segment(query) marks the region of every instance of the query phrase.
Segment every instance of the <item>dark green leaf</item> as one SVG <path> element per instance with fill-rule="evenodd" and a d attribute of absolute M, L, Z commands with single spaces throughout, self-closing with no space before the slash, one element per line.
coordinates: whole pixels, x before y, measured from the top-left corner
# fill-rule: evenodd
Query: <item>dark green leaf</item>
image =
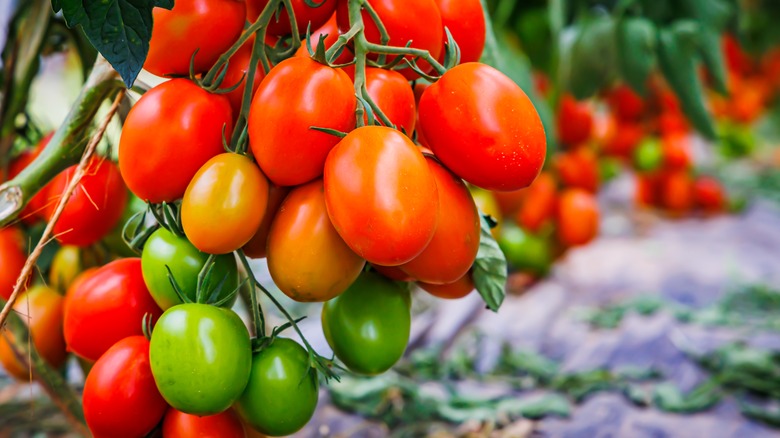
<path fill-rule="evenodd" d="M 62 8 L 61 1 L 63 0 L 52 0 L 52 8 L 55 13 L 59 12 Z"/>
<path fill-rule="evenodd" d="M 745 402 L 740 402 L 740 410 L 744 416 L 760 421 L 775 427 L 780 427 L 780 408 L 769 406 L 763 406 L 756 404 Z"/>
<path fill-rule="evenodd" d="M 498 413 L 503 413 L 513 417 L 523 417 L 533 419 L 537 419 L 552 415 L 563 417 L 569 417 L 571 410 L 571 405 L 569 401 L 565 396 L 559 394 L 549 393 L 538 397 L 514 398 L 504 399 L 496 405 L 495 411 Z"/>
<path fill-rule="evenodd" d="M 616 33 L 617 61 L 622 78 L 629 86 L 641 95 L 646 93 L 647 78 L 655 66 L 656 60 L 656 29 L 654 24 L 649 20 L 642 18 L 623 18 L 616 25 Z"/>
<path fill-rule="evenodd" d="M 148 52 L 152 29 L 152 10 L 155 5 L 168 8 L 173 6 L 173 0 L 61 0 L 63 15 L 69 27 L 81 26 L 90 42 L 112 65 L 118 71 L 128 88 L 133 84 L 143 66 Z"/>
<path fill-rule="evenodd" d="M 610 16 L 599 16 L 581 22 L 576 39 L 568 53 L 569 59 L 567 65 L 569 70 L 568 75 L 568 90 L 579 100 L 591 97 L 608 83 L 612 78 L 616 65 L 615 22 Z"/>
<path fill-rule="evenodd" d="M 480 243 L 477 257 L 472 268 L 472 273 L 475 286 L 490 310 L 497 311 L 503 302 L 505 295 L 505 290 L 507 279 L 507 264 L 505 256 L 492 236 L 488 221 L 481 215 L 481 232 Z"/>
<path fill-rule="evenodd" d="M 691 391 L 687 394 L 683 394 L 679 388 L 672 383 L 667 382 L 659 385 L 655 388 L 654 397 L 655 404 L 661 409 L 669 412 L 686 413 L 699 412 L 710 408 L 720 401 L 721 395 L 720 389 L 713 379 L 702 384 Z"/>

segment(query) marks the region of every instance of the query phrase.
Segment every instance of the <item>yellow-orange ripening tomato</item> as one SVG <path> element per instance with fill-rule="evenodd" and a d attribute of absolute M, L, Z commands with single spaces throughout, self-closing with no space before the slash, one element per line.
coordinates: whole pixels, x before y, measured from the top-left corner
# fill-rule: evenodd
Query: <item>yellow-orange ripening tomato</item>
<path fill-rule="evenodd" d="M 453 283 L 445 284 L 434 284 L 419 282 L 418 285 L 427 292 L 439 298 L 448 299 L 454 299 L 463 298 L 474 290 L 475 286 L 471 277 L 471 273 L 467 273 Z"/>
<path fill-rule="evenodd" d="M 365 261 L 353 252 L 334 229 L 327 212 L 322 180 L 316 180 L 292 191 L 284 201 L 273 222 L 268 239 L 268 267 L 275 284 L 288 296 L 296 301 L 307 302 L 321 302 L 329 300 L 342 293 L 356 280 L 365 265 Z"/>
<path fill-rule="evenodd" d="M 354 129 L 356 101 L 353 83 L 344 71 L 323 65 L 307 57 L 293 57 L 282 62 L 272 69 L 260 85 L 252 102 L 248 122 L 248 131 L 252 152 L 263 172 L 274 184 L 282 186 L 294 186 L 308 182 L 322 175 L 324 163 L 328 153 L 340 140 L 335 136 L 309 128 L 314 127 L 329 128 L 344 132 Z"/>
<path fill-rule="evenodd" d="M 195 247 L 204 252 L 212 254 L 225 254 L 240 248 L 250 240 L 258 229 L 265 213 L 268 199 L 268 182 L 257 166 L 247 156 L 231 153 L 224 153 L 210 159 L 195 175 L 187 188 L 182 201 L 181 209 L 182 223 L 186 236 Z"/>
<path fill-rule="evenodd" d="M 271 184 L 265 213 L 262 221 L 254 236 L 244 245 L 243 250 L 246 256 L 252 258 L 265 258 L 267 253 L 267 243 L 270 230 L 273 220 L 287 195 L 290 191 L 289 188 L 272 185 Z"/>
<path fill-rule="evenodd" d="M 516 190 L 530 185 L 539 173 L 545 160 L 546 142 L 544 128 L 535 108 L 522 89 L 509 78 L 494 68 L 480 63 L 468 63 L 453 67 L 423 93 L 419 106 L 419 119 L 420 129 L 428 145 L 445 166 L 470 183 L 482 188 L 499 191 Z"/>
<path fill-rule="evenodd" d="M 377 126 L 365 126 L 352 131 L 331 151 L 325 164 L 324 180 L 325 192 L 328 213 L 337 231 L 354 252 L 372 263 L 389 266 L 398 266 L 411 260 L 423 251 L 433 236 L 438 219 L 438 197 L 436 183 L 423 155 L 410 139 L 398 131 L 390 128 Z"/>
<path fill-rule="evenodd" d="M 571 188 L 563 191 L 559 199 L 558 206 L 558 218 L 557 229 L 559 241 L 566 246 L 582 245 L 588 243 L 597 235 L 599 226 L 599 208 L 595 196 L 591 193 L 583 189 L 575 188 Z"/>
<path fill-rule="evenodd" d="M 436 284 L 445 284 L 454 282 L 465 275 L 471 267 L 476 257 L 480 239 L 480 221 L 476 205 L 468 189 L 463 182 L 432 158 L 426 158 L 437 185 L 439 204 L 439 220 L 432 240 L 422 253 L 409 262 L 401 266 L 402 270 L 419 281 Z"/>
<path fill-rule="evenodd" d="M 147 58 L 144 64 L 145 69 L 158 76 L 171 75 L 189 75 L 191 58 L 197 50 L 194 61 L 194 73 L 202 73 L 208 70 L 217 60 L 239 37 L 244 27 L 246 12 L 245 2 L 237 0 L 177 0 L 171 11 L 158 7 L 153 9 L 153 18 L 154 24 Z"/>
<path fill-rule="evenodd" d="M 63 332 L 63 318 L 64 298 L 54 290 L 44 286 L 36 286 L 19 297 L 13 307 L 14 311 L 28 324 L 33 345 L 44 360 L 54 368 L 59 368 L 64 363 L 67 356 L 66 347 Z M 8 373 L 19 380 L 28 380 L 30 376 L 28 368 L 17 359 L 6 337 L 13 340 L 13 334 L 6 330 L 0 338 L 0 362 Z"/>

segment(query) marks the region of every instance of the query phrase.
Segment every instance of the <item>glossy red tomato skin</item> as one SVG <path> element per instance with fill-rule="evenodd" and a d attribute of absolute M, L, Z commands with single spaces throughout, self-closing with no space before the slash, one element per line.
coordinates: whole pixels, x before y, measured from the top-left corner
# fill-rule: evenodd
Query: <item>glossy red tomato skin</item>
<path fill-rule="evenodd" d="M 127 203 L 128 193 L 118 167 L 112 161 L 94 156 L 90 161 L 82 178 L 67 203 L 63 212 L 54 226 L 53 233 L 58 241 L 64 245 L 87 246 L 96 242 L 109 233 L 120 220 Z M 49 183 L 47 191 L 48 203 L 43 215 L 48 219 L 53 215 L 57 204 L 76 171 L 77 166 L 72 166 L 61 173 Z"/>
<path fill-rule="evenodd" d="M 626 121 L 636 121 L 642 118 L 645 111 L 645 103 L 641 96 L 640 96 L 627 85 L 621 83 L 611 91 L 608 100 L 609 104 L 617 118 Z"/>
<path fill-rule="evenodd" d="M 0 295 L 5 301 L 9 298 L 13 291 L 14 286 L 22 270 L 27 258 L 26 249 L 26 243 L 24 235 L 19 228 L 12 227 L 0 228 L 0 267 Z"/>
<path fill-rule="evenodd" d="M 395 281 L 402 281 L 406 282 L 411 281 L 415 279 L 405 272 L 399 267 L 395 266 L 388 266 L 376 265 L 372 264 L 371 267 L 383 276 Z"/>
<path fill-rule="evenodd" d="M 336 14 L 334 13 L 331 18 L 320 27 L 311 31 L 310 37 L 312 50 L 315 50 L 321 38 L 324 37 L 324 44 L 326 49 L 331 48 L 337 41 L 340 34 L 339 28 L 337 23 Z M 354 57 L 353 52 L 346 46 L 341 53 L 332 63 L 336 65 L 349 63 Z M 306 40 L 303 40 L 300 48 L 296 51 L 295 56 L 300 57 L 310 57 Z M 340 68 L 346 72 L 350 79 L 354 79 L 354 64 Z"/>
<path fill-rule="evenodd" d="M 485 45 L 486 32 L 485 17 L 480 0 L 435 0 L 442 17 L 443 27 L 448 29 L 461 50 L 461 63 L 475 62 L 479 61 Z M 444 59 L 445 50 L 443 47 L 439 59 Z M 443 42 L 447 41 L 446 34 L 442 35 Z"/>
<path fill-rule="evenodd" d="M 293 57 L 278 64 L 262 82 L 252 103 L 248 123 L 250 144 L 253 154 L 264 173 L 275 185 L 290 186 L 303 184 L 322 175 L 325 160 L 329 152 L 339 141 L 338 137 L 310 129 L 312 126 L 335 129 L 346 133 L 354 129 L 356 101 L 353 84 L 343 71 L 325 66 L 307 57 Z"/>
<path fill-rule="evenodd" d="M 182 197 L 191 179 L 204 163 L 214 156 L 224 152 L 222 140 L 223 126 L 226 138 L 230 138 L 233 125 L 233 115 L 229 100 L 225 96 L 208 93 L 187 79 L 174 79 L 155 87 L 143 95 L 130 111 L 124 125 L 119 147 L 119 166 L 124 180 L 131 191 L 143 200 L 155 203 L 174 201 Z"/>
<path fill-rule="evenodd" d="M 557 226 L 558 238 L 561 243 L 566 246 L 572 246 L 583 245 L 591 241 L 597 235 L 599 226 L 599 209 L 595 196 L 587 191 L 583 189 L 574 188 L 565 190 L 560 196 L 558 204 L 558 221 Z"/>
<path fill-rule="evenodd" d="M 98 359 L 90 371 L 85 383 L 83 398 L 84 413 L 87 424 L 95 438 L 133 438 L 145 436 L 160 422 L 168 406 L 160 394 L 151 372 L 149 357 L 149 341 L 142 336 L 131 336 L 120 340 Z"/>
<path fill-rule="evenodd" d="M 537 232 L 546 224 L 554 218 L 557 196 L 557 188 L 556 181 L 550 173 L 543 171 L 540 175 L 526 191 L 525 199 L 516 214 L 515 219 L 517 223 L 527 230 L 533 232 Z"/>
<path fill-rule="evenodd" d="M 140 258 L 127 258 L 112 262 L 90 273 L 74 282 L 66 294 L 64 313 L 64 333 L 68 350 L 88 360 L 95 361 L 115 343 L 127 336 L 142 335 L 142 322 L 144 315 L 148 313 L 156 320 L 162 313 L 148 291 L 143 279 Z"/>
<path fill-rule="evenodd" d="M 231 409 L 215 415 L 201 417 L 196 415 L 187 414 L 170 407 L 165 415 L 162 427 L 162 436 L 166 438 L 244 438 L 246 434 L 244 426 L 237 414 Z"/>
<path fill-rule="evenodd" d="M 572 147 L 577 146 L 586 141 L 590 138 L 593 128 L 593 117 L 590 109 L 587 103 L 583 102 L 578 102 L 572 95 L 566 94 L 561 98 L 557 114 L 558 139 L 565 145 Z"/>
<path fill-rule="evenodd" d="M 356 129 L 346 136 L 328 156 L 325 167 L 324 181 L 327 210 L 336 230 L 355 253 L 372 263 L 389 266 L 395 266 L 408 262 L 423 251 L 433 236 L 438 219 L 438 195 L 435 181 L 421 152 L 408 138 L 398 131 L 381 126 L 368 126 Z"/>
<path fill-rule="evenodd" d="M 694 181 L 693 190 L 693 195 L 696 205 L 707 213 L 717 213 L 724 210 L 726 203 L 726 195 L 723 186 L 716 178 L 709 176 L 700 176 Z"/>
<path fill-rule="evenodd" d="M 382 21 L 390 37 L 389 45 L 404 47 L 408 42 L 412 41 L 411 47 L 426 50 L 436 59 L 440 57 L 443 46 L 442 37 L 444 33 L 442 25 L 441 13 L 434 0 L 375 0 L 370 3 Z M 380 32 L 365 9 L 362 13 L 365 26 L 365 35 L 369 42 L 380 44 Z M 339 28 L 342 32 L 346 32 L 350 29 L 347 1 L 340 1 L 337 10 L 337 16 Z M 419 77 L 412 69 L 407 67 L 399 71 L 409 80 L 413 80 Z M 418 65 L 425 73 L 430 73 L 433 69 L 426 61 L 419 61 Z M 394 59 L 388 56 L 388 60 Z"/>
<path fill-rule="evenodd" d="M 454 173 L 468 182 L 482 188 L 499 191 L 516 190 L 528 186 L 538 175 L 545 160 L 546 148 L 546 138 L 542 123 L 531 101 L 514 82 L 494 68 L 478 63 L 470 63 L 457 66 L 450 70 L 424 92 L 419 104 L 420 128 L 429 146 L 440 161 Z"/>
<path fill-rule="evenodd" d="M 436 181 L 439 203 L 439 220 L 433 237 L 423 252 L 409 262 L 401 266 L 402 270 L 419 281 L 436 284 L 444 284 L 453 283 L 468 273 L 475 259 L 479 248 L 480 234 L 480 220 L 476 205 L 466 185 L 457 177 L 432 158 L 426 157 L 430 169 Z"/>
<path fill-rule="evenodd" d="M 239 86 L 231 92 L 224 94 L 230 102 L 234 117 L 238 117 L 240 111 L 244 93 L 248 79 L 248 75 L 250 67 L 252 49 L 254 42 L 254 37 L 251 37 L 247 42 L 242 45 L 234 55 L 230 58 L 227 69 L 222 84 L 224 88 L 229 88 L 234 86 L 240 82 Z M 253 96 L 264 77 L 264 71 L 259 62 L 254 75 L 252 90 Z"/>
<path fill-rule="evenodd" d="M 9 180 L 14 178 L 19 174 L 31 163 L 38 157 L 48 144 L 55 132 L 51 132 L 41 139 L 34 149 L 23 152 L 11 162 L 8 170 Z M 22 221 L 29 225 L 36 223 L 40 219 L 39 214 L 40 216 L 46 207 L 47 201 L 46 195 L 50 184 L 47 184 L 35 195 L 31 198 L 19 216 Z"/>
<path fill-rule="evenodd" d="M 556 156 L 554 160 L 554 167 L 561 182 L 568 187 L 576 187 L 584 189 L 594 193 L 597 191 L 599 184 L 599 177 L 598 158 L 593 151 L 584 147 L 578 149 L 562 153 Z"/>
<path fill-rule="evenodd" d="M 433 284 L 421 282 L 417 284 L 424 290 L 434 296 L 444 299 L 457 299 L 465 297 L 473 291 L 476 288 L 469 272 L 456 281 L 448 284 Z"/>
<path fill-rule="evenodd" d="M 158 7 L 153 9 L 153 25 L 149 51 L 143 68 L 158 76 L 175 75 L 189 75 L 191 58 L 197 49 L 193 70 L 196 74 L 206 72 L 217 60 L 239 37 L 244 27 L 246 12 L 245 1 L 233 0 L 178 0 L 171 11 Z"/>
<path fill-rule="evenodd" d="M 317 7 L 311 7 L 306 4 L 306 0 L 292 0 L 293 10 L 295 14 L 299 35 L 306 35 L 308 25 L 312 30 L 320 27 L 331 17 L 335 10 L 338 0 L 319 0 L 313 3 L 323 3 Z M 292 31 L 287 11 L 283 10 L 279 15 L 278 22 L 273 17 L 268 27 L 269 34 L 279 36 L 290 35 Z M 247 18 L 250 22 L 254 22 L 269 2 L 269 0 L 247 0 Z"/>
<path fill-rule="evenodd" d="M 402 129 L 410 136 L 414 131 L 416 120 L 416 110 L 414 93 L 408 81 L 399 73 L 395 71 L 368 67 L 366 71 L 366 86 L 369 95 L 398 130 Z"/>

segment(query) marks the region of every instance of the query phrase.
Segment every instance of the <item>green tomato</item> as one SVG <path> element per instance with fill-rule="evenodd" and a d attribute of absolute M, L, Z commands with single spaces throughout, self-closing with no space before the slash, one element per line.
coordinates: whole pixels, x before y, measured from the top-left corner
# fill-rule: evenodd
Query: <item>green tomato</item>
<path fill-rule="evenodd" d="M 280 436 L 293 434 L 305 426 L 314 414 L 318 400 L 318 384 L 316 370 L 311 367 L 309 355 L 305 349 L 293 340 L 284 338 L 275 338 L 271 344 L 253 355 L 250 378 L 245 390 L 235 405 L 236 410 L 249 425 L 263 434 L 270 436 Z"/>
<path fill-rule="evenodd" d="M 634 167 L 640 171 L 654 171 L 662 166 L 664 158 L 664 154 L 662 144 L 658 139 L 653 138 L 649 138 L 644 140 L 638 145 L 634 151 L 633 156 Z"/>
<path fill-rule="evenodd" d="M 552 261 L 551 245 L 549 240 L 542 236 L 535 235 L 527 232 L 521 228 L 514 225 L 507 225 L 503 229 L 498 241 L 499 246 L 506 256 L 509 263 L 515 268 L 521 271 L 531 273 L 540 276 L 546 275 L 550 268 Z"/>
<path fill-rule="evenodd" d="M 404 285 L 390 280 L 372 271 L 363 273 L 344 293 L 324 304 L 322 314 L 323 331 L 329 344 L 338 358 L 353 372 L 371 375 L 382 373 L 394 365 L 402 356 L 409 342 L 411 319 L 411 299 L 409 289 Z"/>
<path fill-rule="evenodd" d="M 252 359 L 251 345 L 248 330 L 236 313 L 231 310 L 204 304 L 182 304 L 169 309 L 160 317 L 153 330 L 150 348 L 151 370 L 158 388 L 164 399 L 173 407 L 183 412 L 200 416 L 213 415 L 228 409 L 243 392 L 249 379 Z"/>
<path fill-rule="evenodd" d="M 621 163 L 618 159 L 610 157 L 601 157 L 599 160 L 599 166 L 600 180 L 605 183 L 612 180 L 620 174 L 621 170 Z"/>
<path fill-rule="evenodd" d="M 197 278 L 210 255 L 201 252 L 184 237 L 178 236 L 162 227 L 152 234 L 145 243 L 141 259 L 143 278 L 155 302 L 164 310 L 182 303 L 169 280 L 167 266 L 170 270 L 181 292 L 196 303 Z M 235 290 L 238 284 L 238 274 L 235 256 L 231 253 L 216 256 L 214 267 L 209 281 L 205 286 L 207 303 L 216 303 Z M 235 302 L 237 294 L 234 294 L 232 298 L 220 306 L 230 308 Z"/>
<path fill-rule="evenodd" d="M 130 192 L 128 194 L 128 201 L 124 210 L 121 218 L 112 231 L 102 239 L 103 242 L 111 253 L 124 257 L 136 257 L 137 255 L 125 242 L 122 237 L 122 233 L 125 225 L 132 216 L 139 212 L 146 210 L 147 204 L 142 200 Z"/>

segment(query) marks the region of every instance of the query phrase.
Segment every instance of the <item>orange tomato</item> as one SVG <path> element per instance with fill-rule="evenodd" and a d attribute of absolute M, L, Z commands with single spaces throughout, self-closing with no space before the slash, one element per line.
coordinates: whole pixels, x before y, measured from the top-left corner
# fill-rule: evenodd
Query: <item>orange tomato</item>
<path fill-rule="evenodd" d="M 562 153 L 555 157 L 553 165 L 561 182 L 568 187 L 572 187 L 581 188 L 591 192 L 596 192 L 599 184 L 599 167 L 597 157 L 593 151 L 582 147 L 572 151 Z"/>
<path fill-rule="evenodd" d="M 574 188 L 563 191 L 558 202 L 557 221 L 557 232 L 558 240 L 565 246 L 583 245 L 591 241 L 597 235 L 599 227 L 599 209 L 597 201 L 594 195 L 583 189 Z"/>
<path fill-rule="evenodd" d="M 270 185 L 268 200 L 265 213 L 258 229 L 248 243 L 246 243 L 242 249 L 247 256 L 251 258 L 265 258 L 267 253 L 267 242 L 272 222 L 275 217 L 285 198 L 291 190 L 286 187 L 281 187 L 274 185 Z"/>
<path fill-rule="evenodd" d="M 525 199 L 516 216 L 516 222 L 524 228 L 532 232 L 537 232 L 547 223 L 553 219 L 555 210 L 557 186 L 555 180 L 552 175 L 546 172 L 542 172 L 536 180 L 526 191 Z"/>
<path fill-rule="evenodd" d="M 690 148 L 690 141 L 687 135 L 677 134 L 679 135 L 669 135 L 662 138 L 663 163 L 665 168 L 670 169 L 685 169 L 690 167 L 692 160 Z"/>
<path fill-rule="evenodd" d="M 427 292 L 439 298 L 448 299 L 456 299 L 464 297 L 473 291 L 475 287 L 470 273 L 467 273 L 453 283 L 445 284 L 434 284 L 418 282 L 418 285 Z"/>
<path fill-rule="evenodd" d="M 660 202 L 663 207 L 676 214 L 681 214 L 686 213 L 692 209 L 694 201 L 693 184 L 690 174 L 685 170 L 673 170 L 662 175 L 659 186 L 660 188 Z"/>

